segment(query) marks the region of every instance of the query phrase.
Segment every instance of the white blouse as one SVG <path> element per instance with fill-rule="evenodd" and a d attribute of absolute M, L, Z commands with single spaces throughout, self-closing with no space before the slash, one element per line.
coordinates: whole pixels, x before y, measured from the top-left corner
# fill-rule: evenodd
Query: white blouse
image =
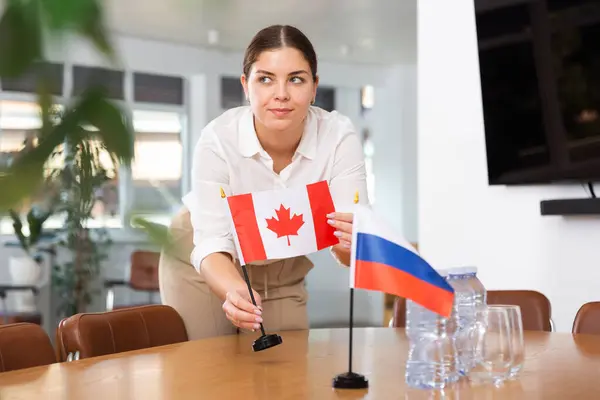
<path fill-rule="evenodd" d="M 326 180 L 329 184 L 336 211 L 351 211 L 356 191 L 362 204 L 368 204 L 365 164 L 361 141 L 350 119 L 335 111 L 329 112 L 317 107 L 310 107 L 303 136 L 290 164 L 277 175 L 273 170 L 273 160 L 261 146 L 254 129 L 253 115 L 249 105 L 228 110 L 209 123 L 203 130 L 193 153 L 191 191 L 182 199 L 190 212 L 193 229 L 194 250 L 191 255 L 191 263 L 199 271 L 202 260 L 211 253 L 227 252 L 237 259 L 226 202 L 221 198 L 220 187 L 228 195 L 291 187 Z"/>

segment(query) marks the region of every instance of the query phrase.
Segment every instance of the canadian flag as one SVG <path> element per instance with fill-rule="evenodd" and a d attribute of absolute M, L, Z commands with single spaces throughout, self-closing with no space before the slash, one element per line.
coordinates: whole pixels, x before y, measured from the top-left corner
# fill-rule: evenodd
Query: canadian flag
<path fill-rule="evenodd" d="M 334 234 L 335 229 L 327 223 L 327 215 L 335 210 L 329 187 L 326 180 L 311 184 L 287 189 L 264 191 L 228 196 L 227 200 L 231 217 L 239 260 L 242 265 L 256 261 L 287 258 L 309 254 L 339 243 L 338 239 Z"/>

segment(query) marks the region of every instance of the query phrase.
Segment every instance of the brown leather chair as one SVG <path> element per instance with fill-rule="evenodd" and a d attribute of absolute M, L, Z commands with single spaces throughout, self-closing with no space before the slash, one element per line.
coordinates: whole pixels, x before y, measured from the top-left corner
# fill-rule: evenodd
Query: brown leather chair
<path fill-rule="evenodd" d="M 401 328 L 405 328 L 406 324 L 406 299 L 402 297 L 396 297 L 395 301 L 394 299 L 393 317 L 391 321 L 391 327 Z"/>
<path fill-rule="evenodd" d="M 106 308 L 108 311 L 119 308 L 127 308 L 135 306 L 153 304 L 152 296 L 159 292 L 159 288 L 158 269 L 160 257 L 160 252 L 137 250 L 132 252 L 130 259 L 130 272 L 129 280 L 117 279 L 109 279 L 104 282 L 105 289 L 107 290 L 106 297 Z M 114 287 L 126 287 L 135 291 L 148 293 L 148 301 L 142 304 L 114 305 Z"/>
<path fill-rule="evenodd" d="M 551 308 L 549 300 L 542 294 L 536 291 L 520 290 L 491 290 L 487 292 L 487 301 L 488 305 L 499 304 L 519 305 L 521 309 L 524 330 L 552 331 Z M 404 328 L 406 324 L 406 299 L 397 296 L 394 303 L 394 309 L 393 318 L 391 322 L 392 327 Z"/>
<path fill-rule="evenodd" d="M 49 337 L 46 333 L 39 325 L 31 323 L 14 323 L 16 324 L 0 325 L 0 372 L 4 372 L 21 369 L 52 364 L 57 361 L 55 356 L 53 347 Z"/>
<path fill-rule="evenodd" d="M 176 343 L 184 342 L 188 340 L 186 329 L 181 317 L 172 307 L 164 305 L 148 305 L 96 313 L 81 313 L 62 320 L 58 326 L 56 342 L 57 358 L 61 361 L 67 361 L 123 352 Z"/>
<path fill-rule="evenodd" d="M 487 293 L 487 301 L 488 305 L 498 305 L 502 304 L 511 305 L 516 305 L 520 306 L 524 330 L 543 331 L 552 332 L 551 307 L 550 302 L 546 296 L 539 292 L 531 290 L 489 290 Z"/>
<path fill-rule="evenodd" d="M 572 329 L 572 334 L 600 334 L 600 302 L 589 302 L 580 307 L 576 315 Z"/>

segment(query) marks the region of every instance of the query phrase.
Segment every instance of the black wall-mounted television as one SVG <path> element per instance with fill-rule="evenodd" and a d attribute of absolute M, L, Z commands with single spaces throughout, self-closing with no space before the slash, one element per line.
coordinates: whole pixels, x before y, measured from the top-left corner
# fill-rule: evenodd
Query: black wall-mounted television
<path fill-rule="evenodd" d="M 493 185 L 528 184 L 572 181 L 577 182 L 600 181 L 600 0 L 475 0 L 477 33 L 489 183 Z"/>

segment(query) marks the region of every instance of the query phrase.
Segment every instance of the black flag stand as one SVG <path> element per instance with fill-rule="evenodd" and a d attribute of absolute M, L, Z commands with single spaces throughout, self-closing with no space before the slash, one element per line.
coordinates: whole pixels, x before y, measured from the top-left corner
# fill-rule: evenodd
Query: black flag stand
<path fill-rule="evenodd" d="M 349 327 L 349 350 L 348 371 L 338 375 L 333 379 L 333 388 L 340 389 L 363 389 L 368 388 L 368 381 L 363 375 L 352 372 L 353 346 L 353 319 L 354 297 L 354 288 L 350 287 L 350 304 Z M 359 192 L 357 191 L 354 198 L 354 204 L 358 204 L 359 200 Z"/>
<path fill-rule="evenodd" d="M 368 388 L 368 381 L 363 375 L 352 372 L 353 344 L 353 319 L 354 297 L 354 289 L 350 287 L 350 315 L 349 338 L 349 349 L 348 372 L 337 375 L 333 380 L 333 388 L 340 389 L 363 389 Z"/>
<path fill-rule="evenodd" d="M 255 352 L 264 350 L 278 345 L 283 342 L 281 336 L 274 334 L 266 334 L 262 323 L 260 323 L 260 327 L 262 335 L 257 339 L 253 343 L 253 349 Z M 243 274 L 248 288 L 251 299 L 254 306 L 257 307 L 256 301 L 254 297 L 247 271 L 246 266 L 242 265 Z"/>

